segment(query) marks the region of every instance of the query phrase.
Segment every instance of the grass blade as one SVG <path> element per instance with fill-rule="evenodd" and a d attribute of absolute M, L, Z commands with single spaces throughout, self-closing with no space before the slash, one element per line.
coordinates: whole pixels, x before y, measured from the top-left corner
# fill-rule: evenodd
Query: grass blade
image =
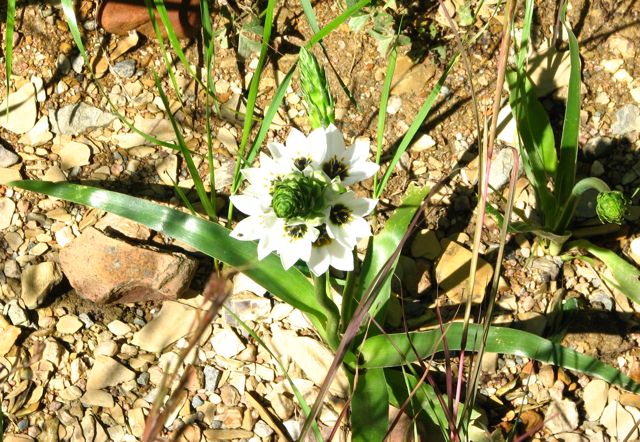
<path fill-rule="evenodd" d="M 320 41 L 325 37 L 331 32 L 336 29 L 353 15 L 371 2 L 371 0 L 360 0 L 359 2 L 354 4 L 320 30 L 320 31 L 315 33 L 309 41 L 307 42 L 306 46 L 307 50 Z"/>
<path fill-rule="evenodd" d="M 5 29 L 5 64 L 6 86 L 6 94 L 9 95 L 10 82 L 12 70 L 13 40 L 15 26 L 16 4 L 16 0 L 7 0 L 6 26 Z M 7 106 L 7 116 L 9 111 Z"/>
<path fill-rule="evenodd" d="M 377 136 L 376 159 L 376 164 L 380 164 L 382 152 L 382 147 L 386 117 L 386 111 L 391 89 L 393 77 L 395 70 L 397 58 L 397 47 L 394 46 L 391 51 L 389 57 L 387 68 L 385 75 L 385 79 L 381 93 L 380 102 L 378 113 Z M 373 188 L 376 189 L 378 185 L 377 173 L 373 178 Z"/>
<path fill-rule="evenodd" d="M 594 376 L 636 393 L 640 393 L 640 385 L 614 367 L 607 365 L 592 357 L 567 348 L 536 335 L 521 330 L 499 327 L 490 327 L 485 349 L 488 352 L 511 354 L 522 356 Z M 363 369 L 397 366 L 415 361 L 414 347 L 423 357 L 443 350 L 443 336 L 439 329 L 434 330 L 374 336 L 366 340 L 362 346 Z M 450 350 L 459 350 L 464 324 L 460 323 L 452 323 L 447 326 L 446 339 Z M 466 349 L 470 351 L 478 351 L 479 341 L 483 331 L 480 324 L 469 324 L 469 338 Z"/>

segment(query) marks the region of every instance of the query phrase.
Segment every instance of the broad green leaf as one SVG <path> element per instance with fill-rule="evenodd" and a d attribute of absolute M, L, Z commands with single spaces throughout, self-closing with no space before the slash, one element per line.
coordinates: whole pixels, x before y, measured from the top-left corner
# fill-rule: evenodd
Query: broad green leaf
<path fill-rule="evenodd" d="M 411 220 L 429 191 L 428 187 L 414 187 L 409 189 L 401 205 L 387 221 L 382 231 L 373 237 L 369 244 L 361 272 L 358 286 L 354 294 L 355 300 L 361 300 L 369 286 L 373 283 L 387 261 L 392 256 L 406 232 Z M 378 296 L 369 313 L 383 323 L 385 312 L 381 309 L 388 301 L 390 294 L 390 277 L 387 281 Z M 353 311 L 343 312 L 345 322 L 349 322 Z"/>
<path fill-rule="evenodd" d="M 557 177 L 555 194 L 560 206 L 570 197 L 575 181 L 580 121 L 581 97 L 580 93 L 581 85 L 581 63 L 579 53 L 578 42 L 572 31 L 566 23 L 566 12 L 567 2 L 564 2 L 560 16 L 560 20 L 568 35 L 571 65 L 567 100 L 559 156 L 559 168 L 561 172 Z"/>
<path fill-rule="evenodd" d="M 507 72 L 506 77 L 510 92 L 510 102 L 515 119 L 519 135 L 522 141 L 522 145 L 530 162 L 537 180 L 545 182 L 555 176 L 557 165 L 557 158 L 553 130 L 546 111 L 535 95 L 534 87 L 526 77 L 514 72 Z"/>
<path fill-rule="evenodd" d="M 441 429 L 443 435 L 447 434 L 448 425 L 446 416 L 438 399 L 437 395 L 432 386 L 424 381 L 416 391 L 414 396 L 411 401 L 408 411 L 419 419 L 424 421 L 431 427 L 436 427 Z M 389 403 L 398 408 L 403 405 L 408 398 L 410 393 L 418 386 L 419 380 L 415 375 L 395 369 L 387 368 L 385 372 L 389 393 Z"/>
<path fill-rule="evenodd" d="M 521 330 L 499 327 L 490 327 L 485 351 L 489 352 L 510 354 L 522 356 L 594 376 L 633 392 L 640 393 L 640 385 L 615 368 L 607 365 L 592 357 L 562 346 L 539 336 Z M 397 366 L 413 362 L 420 358 L 427 358 L 434 353 L 443 351 L 443 336 L 439 329 L 434 330 L 372 336 L 361 345 L 362 368 L 376 368 Z M 449 349 L 453 351 L 460 350 L 464 324 L 460 323 L 452 323 L 445 326 L 445 336 Z M 478 351 L 483 330 L 481 325 L 469 324 L 468 338 L 466 347 L 467 351 Z M 415 347 L 417 355 L 413 352 Z"/>
<path fill-rule="evenodd" d="M 384 369 L 380 368 L 362 371 L 358 375 L 356 387 L 351 404 L 351 410 L 352 440 L 361 442 L 376 441 L 383 441 L 387 432 L 389 424 L 388 416 L 389 410 L 389 401 Z"/>
<path fill-rule="evenodd" d="M 583 249 L 597 258 L 604 262 L 606 266 L 610 269 L 615 279 L 614 286 L 634 302 L 640 304 L 640 270 L 613 251 L 596 245 L 586 240 L 576 240 L 566 245 L 569 247 L 575 247 Z"/>
<path fill-rule="evenodd" d="M 26 180 L 11 182 L 12 186 L 49 195 L 72 202 L 101 209 L 135 221 L 183 242 L 218 260 L 238 269 L 283 301 L 307 313 L 314 326 L 322 333 L 325 320 L 325 315 L 315 299 L 312 284 L 304 275 L 294 268 L 285 271 L 282 267 L 280 261 L 274 254 L 261 261 L 257 259 L 256 246 L 254 242 L 236 240 L 229 236 L 229 230 L 217 224 L 183 212 L 145 200 L 119 193 L 72 183 L 56 183 Z"/>

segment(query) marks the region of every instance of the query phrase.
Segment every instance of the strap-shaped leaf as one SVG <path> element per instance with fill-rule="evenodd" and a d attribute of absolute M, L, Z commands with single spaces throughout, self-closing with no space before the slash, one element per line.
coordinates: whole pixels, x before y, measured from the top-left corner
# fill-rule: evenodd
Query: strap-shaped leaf
<path fill-rule="evenodd" d="M 640 392 L 640 385 L 614 367 L 607 365 L 592 357 L 562 346 L 539 336 L 521 330 L 499 327 L 490 327 L 485 351 L 523 356 L 597 377 L 636 393 Z M 433 353 L 443 351 L 443 336 L 439 329 L 434 330 L 374 336 L 366 340 L 361 347 L 363 361 L 362 368 L 392 367 L 416 361 L 417 357 L 426 358 Z M 445 326 L 445 337 L 449 349 L 454 351 L 460 349 L 463 327 L 463 323 L 453 323 Z M 477 324 L 469 324 L 466 351 L 478 351 L 483 326 Z M 413 347 L 417 350 L 418 355 L 414 354 Z"/>

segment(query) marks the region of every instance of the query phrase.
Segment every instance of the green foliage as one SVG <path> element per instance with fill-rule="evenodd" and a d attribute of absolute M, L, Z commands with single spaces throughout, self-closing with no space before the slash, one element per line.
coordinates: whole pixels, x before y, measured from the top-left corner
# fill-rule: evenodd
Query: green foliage
<path fill-rule="evenodd" d="M 376 4 L 359 14 L 352 17 L 348 23 L 351 30 L 355 32 L 366 32 L 377 41 L 378 52 L 382 55 L 387 54 L 390 48 L 396 46 L 404 46 L 410 44 L 411 42 L 408 36 L 396 33 L 395 24 L 395 20 L 392 14 L 386 11 L 395 7 L 395 1 L 388 1 L 384 2 L 376 2 Z M 355 0 L 347 0 L 347 5 L 353 4 Z"/>
<path fill-rule="evenodd" d="M 315 56 L 303 46 L 300 51 L 299 65 L 300 73 L 300 83 L 301 89 L 308 113 L 309 122 L 312 128 L 327 127 L 335 121 L 334 108 L 334 102 L 329 87 L 324 70 L 319 64 Z"/>

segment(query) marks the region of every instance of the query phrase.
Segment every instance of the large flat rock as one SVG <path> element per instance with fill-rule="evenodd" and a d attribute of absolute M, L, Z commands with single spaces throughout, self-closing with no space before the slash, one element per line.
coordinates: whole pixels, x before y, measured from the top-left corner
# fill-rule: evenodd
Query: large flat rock
<path fill-rule="evenodd" d="M 96 303 L 129 302 L 143 302 L 154 300 L 176 299 L 189 286 L 197 267 L 197 261 L 179 253 L 168 253 L 149 248 L 132 245 L 124 241 L 109 237 L 94 228 L 88 228 L 60 252 L 59 258 L 63 272 L 79 295 Z"/>

